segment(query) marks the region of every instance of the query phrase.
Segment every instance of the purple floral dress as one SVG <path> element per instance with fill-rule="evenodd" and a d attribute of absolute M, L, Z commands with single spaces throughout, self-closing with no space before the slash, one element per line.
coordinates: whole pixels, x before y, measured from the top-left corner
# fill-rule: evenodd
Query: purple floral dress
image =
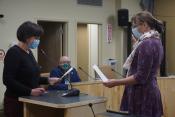
<path fill-rule="evenodd" d="M 161 117 L 163 114 L 163 109 L 162 105 L 161 96 L 157 82 L 157 72 L 161 62 L 163 55 L 163 49 L 162 44 L 160 39 L 151 38 L 151 39 L 144 40 L 139 46 L 136 51 L 131 67 L 129 74 L 130 75 L 134 75 L 134 77 L 138 83 L 139 84 L 133 85 L 127 85 L 124 92 L 123 97 L 121 104 L 121 111 L 127 111 L 131 114 L 136 115 L 138 115 L 142 117 Z"/>

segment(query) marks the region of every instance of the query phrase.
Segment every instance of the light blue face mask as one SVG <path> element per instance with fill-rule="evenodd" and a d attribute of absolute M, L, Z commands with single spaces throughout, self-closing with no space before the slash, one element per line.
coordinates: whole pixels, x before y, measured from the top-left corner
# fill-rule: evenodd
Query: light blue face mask
<path fill-rule="evenodd" d="M 137 27 L 133 28 L 132 27 L 132 32 L 134 36 L 137 40 L 139 40 L 142 34 L 142 33 L 139 32 Z"/>
<path fill-rule="evenodd" d="M 28 47 L 31 49 L 35 49 L 39 46 L 40 40 L 39 39 L 35 39 L 32 43 L 30 43 Z"/>

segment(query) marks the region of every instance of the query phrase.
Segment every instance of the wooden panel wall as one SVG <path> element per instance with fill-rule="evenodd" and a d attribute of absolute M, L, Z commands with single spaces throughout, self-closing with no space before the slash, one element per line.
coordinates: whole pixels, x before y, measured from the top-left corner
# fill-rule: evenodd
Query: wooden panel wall
<path fill-rule="evenodd" d="M 120 86 L 112 88 L 107 88 L 103 86 L 102 82 L 98 81 L 93 81 L 95 82 L 91 82 L 77 83 L 73 84 L 73 87 L 76 88 L 80 89 L 82 93 L 83 92 L 91 95 L 98 96 L 103 96 L 107 98 L 107 102 L 106 107 L 107 109 L 115 111 L 119 111 L 121 101 L 123 93 L 124 87 L 125 86 Z M 159 87 L 161 92 L 163 104 L 164 110 L 164 117 L 174 117 L 175 115 L 175 110 L 174 112 L 175 106 L 175 78 L 159 78 L 158 81 Z"/>
<path fill-rule="evenodd" d="M 162 97 L 163 104 L 164 110 L 164 117 L 174 117 L 175 115 L 175 110 L 174 112 L 175 106 L 175 78 L 161 78 L 163 79 L 159 79 L 158 82 Z"/>

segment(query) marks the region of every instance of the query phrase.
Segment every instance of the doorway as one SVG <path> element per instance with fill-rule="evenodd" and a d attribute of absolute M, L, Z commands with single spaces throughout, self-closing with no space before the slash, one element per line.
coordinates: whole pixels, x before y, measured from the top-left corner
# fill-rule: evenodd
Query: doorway
<path fill-rule="evenodd" d="M 91 79 L 95 77 L 94 70 L 93 72 L 92 66 L 93 64 L 97 64 L 98 66 L 99 60 L 99 47 L 100 27 L 102 27 L 98 24 L 92 24 L 82 23 L 78 23 L 77 26 L 77 64 L 78 72 L 80 76 L 81 80 L 85 81 Z M 89 75 L 89 76 L 87 75 L 88 73 Z"/>
<path fill-rule="evenodd" d="M 53 68 L 57 66 L 59 59 L 62 55 L 66 55 L 67 54 L 66 47 L 67 49 L 66 34 L 66 29 L 67 23 L 63 22 L 47 21 L 38 21 L 38 24 L 43 27 L 44 31 L 44 33 L 41 37 L 40 42 L 40 44 L 38 48 L 38 62 L 41 67 L 41 72 L 44 73 L 49 73 Z"/>

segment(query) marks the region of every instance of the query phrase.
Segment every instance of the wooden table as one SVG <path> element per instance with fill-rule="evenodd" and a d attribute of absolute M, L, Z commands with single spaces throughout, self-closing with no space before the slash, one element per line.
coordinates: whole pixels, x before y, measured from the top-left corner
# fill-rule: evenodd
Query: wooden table
<path fill-rule="evenodd" d="M 61 96 L 63 92 L 64 91 L 51 91 L 49 92 L 44 94 L 44 95 L 36 97 L 32 96 L 21 97 L 20 96 L 19 101 L 23 102 L 24 106 L 24 117 L 93 117 L 93 114 L 91 109 L 89 106 L 90 103 L 92 103 L 92 107 L 94 110 L 95 114 L 101 113 L 106 111 L 105 103 L 107 98 L 95 96 L 90 96 L 86 94 L 80 94 L 80 96 L 70 97 L 63 97 Z"/>

